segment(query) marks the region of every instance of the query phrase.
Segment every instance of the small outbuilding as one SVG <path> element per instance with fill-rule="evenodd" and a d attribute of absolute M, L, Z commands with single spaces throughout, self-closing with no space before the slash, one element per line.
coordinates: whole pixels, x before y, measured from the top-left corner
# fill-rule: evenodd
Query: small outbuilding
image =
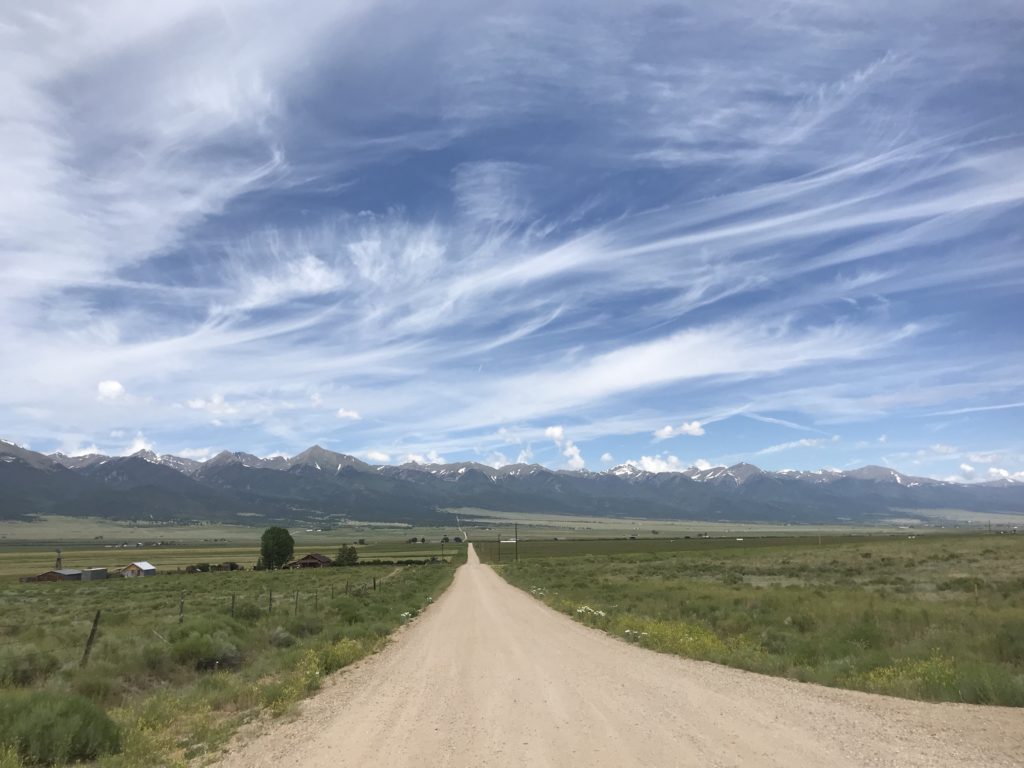
<path fill-rule="evenodd" d="M 324 555 L 317 553 L 311 553 L 284 566 L 285 568 L 290 569 L 320 568 L 328 567 L 333 563 L 332 559 Z"/>
<path fill-rule="evenodd" d="M 81 579 L 82 581 L 86 581 L 106 579 L 108 578 L 108 572 L 107 568 L 100 567 L 82 568 Z"/>
<path fill-rule="evenodd" d="M 55 581 L 78 580 L 82 580 L 82 571 L 78 569 L 68 568 L 60 568 L 45 572 L 35 577 L 35 581 Z"/>
<path fill-rule="evenodd" d="M 120 576 L 127 578 L 151 576 L 156 574 L 156 567 L 147 561 L 138 561 L 130 564 L 120 570 Z"/>

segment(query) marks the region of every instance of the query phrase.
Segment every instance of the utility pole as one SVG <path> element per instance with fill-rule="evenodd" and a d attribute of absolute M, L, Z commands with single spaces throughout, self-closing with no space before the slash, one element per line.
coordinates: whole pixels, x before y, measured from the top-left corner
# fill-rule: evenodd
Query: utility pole
<path fill-rule="evenodd" d="M 516 522 L 515 527 L 515 559 L 517 562 L 519 558 L 518 553 L 518 525 Z"/>
<path fill-rule="evenodd" d="M 497 561 L 500 565 L 501 559 L 500 545 L 501 543 L 500 532 L 497 537 Z"/>

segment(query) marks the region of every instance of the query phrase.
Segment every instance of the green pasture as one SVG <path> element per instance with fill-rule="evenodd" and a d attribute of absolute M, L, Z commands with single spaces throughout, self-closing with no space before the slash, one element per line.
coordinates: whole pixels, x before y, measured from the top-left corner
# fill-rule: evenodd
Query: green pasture
<path fill-rule="evenodd" d="M 465 547 L 445 547 L 446 560 L 406 566 L 382 565 L 267 572 L 162 573 L 153 577 L 85 582 L 21 583 L 8 579 L 0 585 L 0 701 L 19 696 L 16 709 L 36 737 L 21 744 L 18 759 L 4 745 L 4 728 L 0 726 L 1 765 L 57 764 L 84 757 L 102 766 L 176 766 L 214 754 L 241 724 L 263 713 L 281 714 L 318 687 L 323 676 L 377 650 L 395 628 L 416 615 L 449 584 L 455 567 L 465 559 Z M 83 719 L 109 717 L 118 736 L 91 754 L 72 753 L 47 735 L 54 702 L 72 702 Z M 237 559 L 251 548 L 183 548 L 181 560 Z M 97 636 L 85 667 L 81 661 L 97 610 L 100 616 Z M 429 555 L 429 545 L 418 545 L 418 554 Z M 406 550 L 392 545 L 389 554 L 405 554 Z M 0 561 L 18 555 L 4 552 Z"/>
<path fill-rule="evenodd" d="M 729 536 L 719 535 L 703 538 L 688 535 L 674 537 L 649 534 L 635 538 L 607 538 L 559 539 L 521 534 L 517 548 L 512 535 L 506 531 L 494 536 L 481 536 L 480 532 L 475 532 L 471 540 L 482 563 L 510 562 L 517 554 L 520 559 L 582 556 L 589 555 L 667 554 L 681 552 L 705 553 L 732 552 L 746 553 L 752 550 L 793 548 L 801 550 L 855 543 L 889 542 L 898 547 L 913 547 L 920 538 L 918 534 L 889 533 L 838 534 L 833 531 L 822 534 L 791 536 L 751 535 Z M 948 538 L 956 534 L 941 534 Z"/>
<path fill-rule="evenodd" d="M 810 682 L 920 699 L 1024 706 L 1024 536 L 975 534 L 898 537 L 746 538 L 662 541 L 520 541 L 518 562 L 508 561 L 513 545 L 503 543 L 500 571 L 509 581 L 581 621 L 648 648 Z M 482 560 L 496 562 L 497 542 L 473 541 Z"/>
<path fill-rule="evenodd" d="M 954 527 L 970 529 L 984 527 L 990 519 L 995 526 L 1011 522 L 1012 516 L 995 514 L 979 519 L 975 512 L 973 521 L 967 520 L 968 514 L 953 510 L 944 510 L 932 515 L 918 514 L 916 510 L 901 510 L 897 517 L 870 525 L 856 525 L 832 523 L 808 524 L 660 519 L 648 518 L 639 513 L 637 517 L 621 518 L 541 513 L 515 513 L 475 508 L 454 508 L 448 510 L 474 540 L 491 538 L 500 533 L 508 538 L 517 524 L 522 536 L 536 538 L 627 538 L 632 535 L 644 538 L 659 536 L 667 538 L 699 535 L 705 533 L 715 537 L 732 536 L 765 536 L 786 537 L 914 532 Z"/>
<path fill-rule="evenodd" d="M 32 523 L 0 521 L 0 582 L 38 574 L 54 567 L 57 547 L 61 547 L 64 566 L 76 568 L 95 567 L 120 568 L 133 561 L 148 560 L 162 573 L 175 571 L 197 563 L 236 562 L 248 569 L 255 565 L 259 554 L 259 542 L 263 529 L 234 526 L 173 526 L 151 525 L 132 526 L 95 519 L 51 517 Z M 290 529 L 296 544 L 296 558 L 314 551 L 334 558 L 341 545 L 355 545 L 363 560 L 384 560 L 450 558 L 454 545 L 441 545 L 442 536 L 454 537 L 460 534 L 454 525 L 447 528 L 420 528 L 373 526 L 354 526 L 320 531 L 301 528 Z M 411 544 L 407 541 L 414 536 L 426 539 L 426 543 Z"/>

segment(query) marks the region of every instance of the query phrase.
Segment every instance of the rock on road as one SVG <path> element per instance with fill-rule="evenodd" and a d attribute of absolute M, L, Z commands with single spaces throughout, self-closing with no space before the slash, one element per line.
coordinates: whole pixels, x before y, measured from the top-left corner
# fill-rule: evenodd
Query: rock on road
<path fill-rule="evenodd" d="M 428 611 L 406 628 L 383 651 L 334 676 L 321 693 L 303 704 L 300 716 L 292 722 L 262 721 L 240 733 L 221 763 L 224 768 L 463 766 L 788 766 L 1024 766 L 1024 711 L 1008 708 L 921 703 L 789 681 L 647 651 L 572 621 L 507 583 L 480 561 L 470 546 L 468 563 L 457 571 L 453 585 Z"/>

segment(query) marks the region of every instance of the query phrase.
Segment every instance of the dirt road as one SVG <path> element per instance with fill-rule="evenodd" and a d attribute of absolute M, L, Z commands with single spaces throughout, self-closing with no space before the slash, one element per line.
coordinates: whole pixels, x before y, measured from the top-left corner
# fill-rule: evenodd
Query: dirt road
<path fill-rule="evenodd" d="M 461 766 L 790 766 L 1024 766 L 1024 711 L 1005 708 L 926 704 L 796 683 L 646 651 L 573 622 L 511 586 L 478 561 L 471 548 L 468 564 L 460 568 L 448 592 L 379 654 L 339 674 L 319 695 L 304 704 L 300 718 L 288 723 L 269 722 L 242 735 L 222 763 L 225 768 Z"/>

